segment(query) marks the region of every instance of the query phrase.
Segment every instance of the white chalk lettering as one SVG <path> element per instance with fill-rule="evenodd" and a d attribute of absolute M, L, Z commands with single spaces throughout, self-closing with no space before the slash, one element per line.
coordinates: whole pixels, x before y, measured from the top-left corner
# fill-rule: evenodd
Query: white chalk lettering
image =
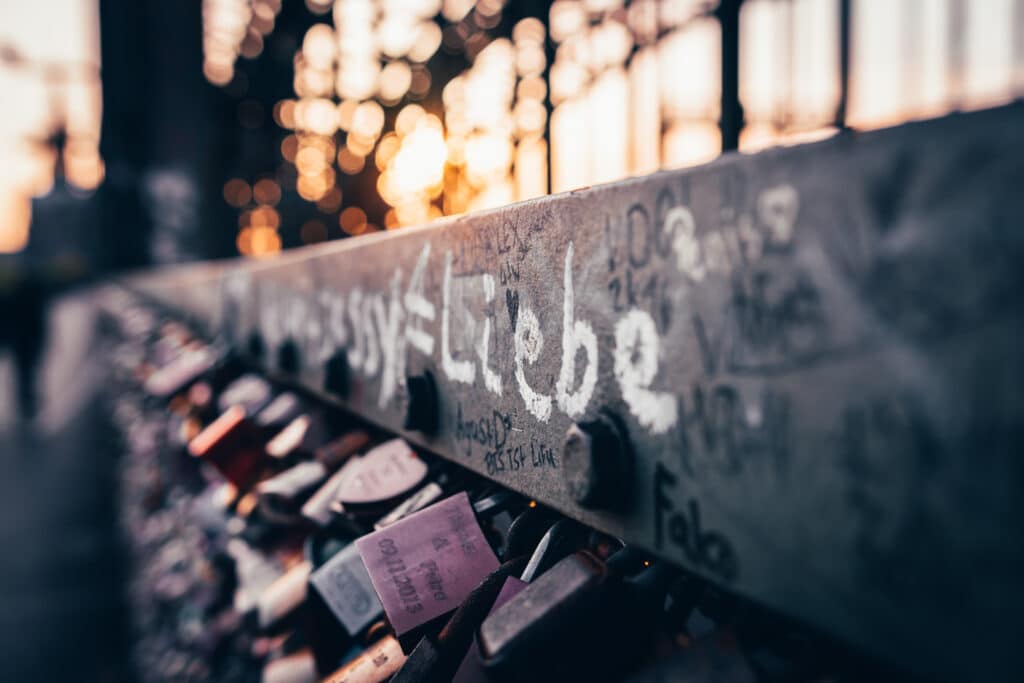
<path fill-rule="evenodd" d="M 374 310 L 377 328 L 380 335 L 380 343 L 383 360 L 383 369 L 378 404 L 380 408 L 385 408 L 394 395 L 399 386 L 404 380 L 405 338 L 401 331 L 401 326 L 404 316 L 400 298 L 400 290 L 402 275 L 400 270 L 396 268 L 391 285 L 391 295 L 386 309 L 382 298 L 378 297 L 374 301 Z"/>
<path fill-rule="evenodd" d="M 676 206 L 667 212 L 665 219 L 666 230 L 672 237 L 672 247 L 676 257 L 676 264 L 679 271 L 687 275 L 696 281 L 703 280 L 705 273 L 700 243 L 697 238 L 695 220 L 689 209 L 683 206 Z"/>
<path fill-rule="evenodd" d="M 502 380 L 500 376 L 488 366 L 489 349 L 489 342 L 491 327 L 491 321 L 490 316 L 486 314 L 482 333 L 478 348 L 479 359 L 486 389 L 498 396 L 502 396 Z M 495 280 L 491 274 L 483 274 L 483 287 L 485 298 L 485 303 L 489 305 L 495 298 Z"/>
<path fill-rule="evenodd" d="M 659 361 L 660 344 L 655 321 L 646 311 L 634 308 L 618 321 L 615 327 L 614 372 L 624 399 L 631 412 L 641 425 L 656 434 L 663 434 L 676 424 L 678 417 L 677 399 L 670 393 L 653 391 L 649 388 L 657 373 Z"/>
<path fill-rule="evenodd" d="M 445 263 L 442 288 L 441 352 L 441 358 L 442 368 L 446 376 L 453 381 L 472 384 L 475 378 L 475 366 L 471 360 L 455 360 L 452 355 L 450 343 L 451 291 L 451 279 L 452 255 L 450 251 L 445 253 Z"/>
<path fill-rule="evenodd" d="M 426 267 L 428 262 L 431 246 L 429 242 L 424 245 L 410 279 L 409 287 L 405 295 L 404 303 L 409 316 L 406 331 L 406 337 L 410 345 L 429 356 L 433 354 L 434 340 L 432 336 L 414 323 L 417 317 L 429 322 L 435 319 L 435 307 L 424 295 L 424 282 Z"/>
<path fill-rule="evenodd" d="M 375 329 L 373 317 L 373 310 L 377 302 L 383 305 L 382 297 L 378 292 L 364 297 L 362 309 L 363 332 L 366 341 L 365 346 L 366 351 L 363 363 L 363 371 L 368 376 L 373 376 L 379 370 L 380 362 L 380 347 Z"/>
<path fill-rule="evenodd" d="M 259 327 L 265 342 L 274 348 L 281 340 L 282 335 L 279 324 L 279 309 L 276 289 L 267 283 L 258 286 L 258 305 Z"/>
<path fill-rule="evenodd" d="M 575 288 L 594 286 L 585 269 L 595 263 L 591 257 L 582 260 L 578 284 L 574 277 L 575 244 L 569 240 L 564 254 L 561 317 L 561 357 L 553 347 L 542 361 L 545 339 L 536 308 L 528 305 L 535 280 L 524 289 L 504 291 L 512 333 L 513 376 L 527 411 L 541 422 L 548 423 L 555 407 L 574 420 L 585 414 L 594 400 L 601 361 L 597 330 L 613 324 L 612 372 L 626 406 L 641 428 L 660 435 L 676 427 L 680 418 L 679 400 L 672 392 L 653 389 L 664 354 L 654 316 L 636 305 L 633 288 L 656 246 L 655 257 L 668 259 L 691 284 L 730 274 L 793 242 L 801 199 L 793 187 L 782 183 L 759 192 L 752 211 L 720 210 L 717 223 L 699 228 L 689 207 L 680 205 L 667 210 L 657 240 L 646 244 L 640 255 L 630 251 L 629 310 L 617 320 L 593 312 L 583 298 L 577 311 Z M 404 385 L 410 345 L 438 366 L 442 381 L 473 385 L 479 366 L 486 392 L 502 397 L 510 344 L 501 327 L 504 316 L 495 315 L 496 279 L 492 273 L 453 274 L 454 252 L 445 250 L 440 287 L 432 270 L 430 297 L 426 285 L 432 245 L 426 242 L 421 248 L 406 284 L 403 269 L 397 267 L 386 286 L 368 287 L 367 282 L 383 282 L 383 272 L 344 293 L 317 288 L 307 281 L 291 282 L 298 291 L 242 273 L 229 275 L 222 285 L 222 325 L 247 330 L 254 321 L 267 347 L 274 350 L 287 338 L 300 345 L 308 367 L 323 363 L 335 353 L 345 352 L 350 368 L 369 378 L 381 374 L 377 405 L 382 409 L 391 408 Z M 558 310 L 543 310 L 549 338 L 553 333 Z M 439 358 L 434 358 L 436 335 L 440 335 Z M 747 421 L 754 425 L 761 416 L 750 413 Z M 540 306 L 550 303 L 546 292 L 541 294 Z"/>
<path fill-rule="evenodd" d="M 347 327 L 345 323 L 345 301 L 343 296 L 338 294 L 324 292 L 327 298 L 327 325 L 330 338 L 338 348 L 344 347 L 348 340 Z"/>
<path fill-rule="evenodd" d="M 332 298 L 326 290 L 317 290 L 315 298 L 315 306 L 316 314 L 310 317 L 307 328 L 307 333 L 315 363 L 321 363 L 327 360 L 333 352 L 333 345 L 329 331 L 330 317 L 330 310 Z"/>
<path fill-rule="evenodd" d="M 769 229 L 769 235 L 773 243 L 785 245 L 791 241 L 799 208 L 799 197 L 797 191 L 791 185 L 782 185 L 762 190 L 757 199 L 757 211 L 759 220 Z"/>
<path fill-rule="evenodd" d="M 547 422 L 550 417 L 552 408 L 552 401 L 551 397 L 534 391 L 529 385 L 525 377 L 524 364 L 532 364 L 537 361 L 543 348 L 543 337 L 536 314 L 530 308 L 522 307 L 519 313 L 514 334 L 514 350 L 515 376 L 520 393 L 526 405 L 527 410 L 542 422 Z"/>
<path fill-rule="evenodd" d="M 356 287 L 349 292 L 348 303 L 349 319 L 351 323 L 353 344 L 347 350 L 348 363 L 354 369 L 362 369 L 365 352 L 365 335 L 363 331 L 362 301 L 363 295 L 361 288 Z"/>
<path fill-rule="evenodd" d="M 591 326 L 586 322 L 574 319 L 574 295 L 572 274 L 573 244 L 570 240 L 565 258 L 564 273 L 562 359 L 560 372 L 556 385 L 556 395 L 559 408 L 572 417 L 577 417 L 584 412 L 596 385 L 598 370 L 597 338 Z M 584 350 L 587 359 L 580 385 L 576 391 L 572 391 L 576 374 L 576 355 L 580 349 Z"/>

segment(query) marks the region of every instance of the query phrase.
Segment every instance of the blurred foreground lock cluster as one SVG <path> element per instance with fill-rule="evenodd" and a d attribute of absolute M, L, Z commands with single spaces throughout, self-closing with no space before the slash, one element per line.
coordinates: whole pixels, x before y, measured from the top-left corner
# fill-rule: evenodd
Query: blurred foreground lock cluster
<path fill-rule="evenodd" d="M 115 417 L 123 440 L 120 513 L 131 556 L 129 599 L 133 622 L 133 663 L 140 680 L 309 682 L 590 680 L 597 681 L 827 681 L 879 679 L 887 673 L 835 644 L 750 603 L 721 592 L 692 575 L 405 442 L 307 394 L 262 375 L 243 358 L 127 294 L 110 292 L 104 315 Z"/>

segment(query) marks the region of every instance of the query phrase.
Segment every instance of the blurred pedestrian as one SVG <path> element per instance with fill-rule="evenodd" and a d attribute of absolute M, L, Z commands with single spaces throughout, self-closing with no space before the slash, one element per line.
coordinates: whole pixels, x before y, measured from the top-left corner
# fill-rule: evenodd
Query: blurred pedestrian
<path fill-rule="evenodd" d="M 21 273 L 9 278 L 0 286 L 4 322 L 0 329 L 0 342 L 12 351 L 15 368 L 16 395 L 19 413 L 23 420 L 30 421 L 35 417 L 39 407 L 37 383 L 38 372 L 45 345 L 46 331 L 46 287 L 41 279 L 30 274 Z"/>

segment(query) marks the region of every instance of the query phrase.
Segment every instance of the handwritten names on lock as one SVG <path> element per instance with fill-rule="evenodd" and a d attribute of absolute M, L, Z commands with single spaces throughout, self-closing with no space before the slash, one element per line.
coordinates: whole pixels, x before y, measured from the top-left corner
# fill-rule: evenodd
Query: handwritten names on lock
<path fill-rule="evenodd" d="M 498 561 L 476 520 L 467 494 L 463 492 L 450 497 L 378 531 L 362 537 L 355 542 L 391 624 L 400 636 L 456 608 L 483 578 L 498 567 Z"/>

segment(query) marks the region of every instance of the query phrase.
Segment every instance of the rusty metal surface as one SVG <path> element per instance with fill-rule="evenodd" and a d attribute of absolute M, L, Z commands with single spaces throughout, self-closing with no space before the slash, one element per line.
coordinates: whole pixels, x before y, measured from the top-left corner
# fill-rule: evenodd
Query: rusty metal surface
<path fill-rule="evenodd" d="M 1024 466 L 1018 449 L 1024 430 L 1024 327 L 1018 298 L 1024 290 L 1024 107 L 1016 105 L 750 156 L 731 155 L 709 165 L 546 198 L 416 229 L 298 250 L 271 262 L 214 264 L 144 275 L 128 283 L 244 346 L 258 335 L 272 364 L 283 344 L 297 348 L 300 383 L 322 391 L 328 358 L 346 356 L 351 385 L 334 400 L 450 459 L 663 556 L 735 591 L 928 676 L 975 679 L 1008 667 L 1021 638 L 1007 624 L 1024 610 Z M 604 509 L 581 508 L 568 493 L 561 466 L 563 440 L 569 427 L 604 415 L 622 428 L 634 455 Z M 428 370 L 437 381 L 440 423 L 434 436 L 405 430 L 405 377 Z"/>

